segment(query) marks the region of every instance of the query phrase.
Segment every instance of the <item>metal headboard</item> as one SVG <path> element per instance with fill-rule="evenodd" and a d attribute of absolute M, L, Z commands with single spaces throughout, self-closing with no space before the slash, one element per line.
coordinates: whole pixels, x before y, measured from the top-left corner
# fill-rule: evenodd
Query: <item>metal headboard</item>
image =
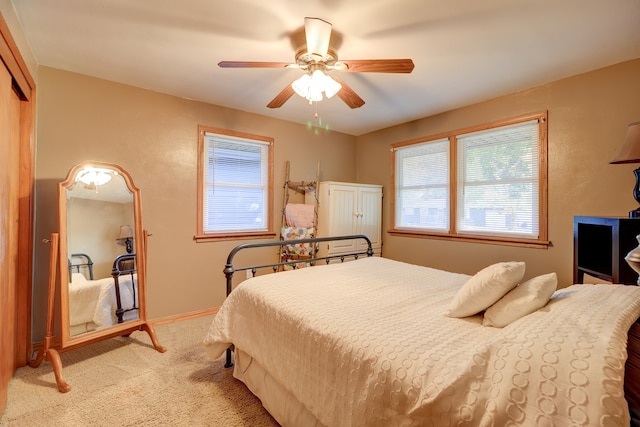
<path fill-rule="evenodd" d="M 80 269 L 83 267 L 87 267 L 89 274 L 89 279 L 92 280 L 94 279 L 93 272 L 93 262 L 88 254 L 81 253 L 73 253 L 68 260 L 69 276 L 70 281 L 74 268 L 77 273 L 80 273 Z M 74 258 L 79 258 L 85 261 L 80 263 L 75 264 L 70 261 Z"/>
<path fill-rule="evenodd" d="M 370 239 L 365 235 L 350 235 L 348 236 L 324 237 L 266 242 L 241 244 L 232 249 L 228 256 L 226 264 L 223 271 L 226 278 L 226 288 L 227 296 L 229 296 L 233 287 L 232 282 L 233 276 L 236 271 L 245 271 L 250 270 L 254 276 L 257 270 L 265 268 L 271 268 L 275 273 L 281 266 L 302 263 L 308 263 L 313 266 L 318 261 L 323 261 L 327 264 L 336 259 L 342 262 L 348 258 L 353 258 L 358 259 L 360 255 L 365 255 L 370 258 L 374 253 Z M 234 267 L 233 260 L 236 254 L 243 250 L 309 243 L 314 244 L 321 242 L 337 241 L 344 240 L 353 240 L 358 239 L 365 240 L 368 248 L 364 251 L 358 251 L 345 254 L 308 258 L 296 260 L 288 260 L 284 262 L 279 262 L 241 267 Z M 229 348 L 226 353 L 226 360 L 225 367 L 229 367 L 234 366 L 231 357 L 231 349 Z"/>

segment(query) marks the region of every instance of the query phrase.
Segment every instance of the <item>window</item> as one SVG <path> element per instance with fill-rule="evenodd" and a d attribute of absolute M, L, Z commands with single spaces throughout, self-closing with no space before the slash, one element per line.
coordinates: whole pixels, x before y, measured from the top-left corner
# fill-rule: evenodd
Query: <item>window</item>
<path fill-rule="evenodd" d="M 273 139 L 265 137 L 199 126 L 198 201 L 198 228 L 197 240 L 255 236 L 273 237 L 272 223 L 273 191 L 272 179 Z"/>
<path fill-rule="evenodd" d="M 414 229 L 428 229 L 440 231 L 449 231 L 450 218 L 450 200 L 449 196 L 450 178 L 449 166 L 450 160 L 450 144 L 448 138 L 407 146 L 396 151 L 396 225 L 403 228 Z"/>
<path fill-rule="evenodd" d="M 422 236 L 438 238 L 484 241 L 495 243 L 547 246 L 546 207 L 547 170 L 546 163 L 546 113 L 538 113 L 502 122 L 485 125 L 420 140 L 392 145 L 393 183 L 392 234 Z"/>

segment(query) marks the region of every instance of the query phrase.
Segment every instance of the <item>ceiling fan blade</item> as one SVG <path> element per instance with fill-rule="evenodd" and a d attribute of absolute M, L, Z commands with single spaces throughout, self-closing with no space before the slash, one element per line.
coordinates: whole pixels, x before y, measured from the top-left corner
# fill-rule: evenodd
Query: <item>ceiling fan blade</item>
<path fill-rule="evenodd" d="M 311 55 L 317 55 L 325 59 L 328 51 L 332 28 L 330 23 L 318 18 L 313 18 L 305 17 L 305 32 L 307 53 Z"/>
<path fill-rule="evenodd" d="M 335 76 L 328 76 L 338 82 L 343 87 L 337 92 L 337 96 L 351 108 L 353 109 L 358 108 L 364 105 L 365 101 L 356 94 L 354 90 L 347 85 L 343 80 Z"/>
<path fill-rule="evenodd" d="M 218 63 L 218 67 L 225 68 L 286 68 L 292 65 L 291 63 L 279 62 L 262 62 L 240 61 L 222 61 Z"/>
<path fill-rule="evenodd" d="M 295 92 L 291 85 L 289 84 L 266 106 L 269 108 L 278 108 L 282 106 Z"/>
<path fill-rule="evenodd" d="M 380 60 L 341 60 L 340 62 L 347 66 L 342 68 L 338 66 L 334 68 L 338 70 L 350 72 L 369 72 L 392 73 L 411 73 L 414 68 L 414 62 L 410 59 L 382 59 Z"/>

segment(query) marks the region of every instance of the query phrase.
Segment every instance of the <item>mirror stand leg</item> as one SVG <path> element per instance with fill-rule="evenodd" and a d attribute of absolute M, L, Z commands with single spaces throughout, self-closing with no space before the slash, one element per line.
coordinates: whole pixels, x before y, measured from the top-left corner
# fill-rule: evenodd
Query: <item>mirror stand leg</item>
<path fill-rule="evenodd" d="M 151 340 L 154 347 L 158 352 L 163 353 L 166 351 L 166 347 L 160 345 L 156 335 L 155 331 L 151 325 L 145 322 L 145 323 L 141 325 L 141 330 L 147 332 Z"/>
<path fill-rule="evenodd" d="M 52 365 L 57 385 L 59 392 L 64 393 L 70 391 L 71 387 L 65 380 L 62 373 L 62 364 L 59 352 L 57 350 L 49 348 L 50 349 L 44 348 L 39 350 L 35 358 L 29 361 L 29 366 L 33 368 L 39 367 L 43 360 L 49 361 Z"/>
<path fill-rule="evenodd" d="M 70 386 L 64 379 L 62 371 L 62 364 L 60 356 L 57 350 L 53 349 L 49 349 L 46 353 L 45 358 L 51 363 L 53 368 L 56 381 L 59 392 L 64 393 L 68 392 L 71 388 Z"/>
<path fill-rule="evenodd" d="M 45 349 L 41 349 L 37 351 L 36 356 L 36 357 L 28 361 L 30 367 L 35 368 L 39 367 L 44 358 L 45 354 Z"/>
<path fill-rule="evenodd" d="M 59 252 L 59 233 L 52 233 L 50 240 L 43 241 L 50 244 L 49 276 L 48 283 L 47 327 L 46 328 L 46 335 L 44 341 L 44 346 L 38 353 L 35 359 L 29 362 L 31 367 L 38 367 L 43 359 L 49 361 L 52 365 L 57 385 L 59 392 L 64 393 L 68 392 L 72 388 L 64 379 L 62 372 L 62 364 L 59 352 L 52 348 L 54 344 L 55 295 L 56 293 L 56 268 Z"/>

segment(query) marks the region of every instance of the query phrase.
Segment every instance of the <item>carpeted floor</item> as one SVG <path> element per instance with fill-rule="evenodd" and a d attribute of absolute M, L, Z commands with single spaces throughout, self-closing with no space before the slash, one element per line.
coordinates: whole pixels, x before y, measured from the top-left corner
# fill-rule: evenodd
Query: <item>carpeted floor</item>
<path fill-rule="evenodd" d="M 120 337 L 107 340 L 61 354 L 65 378 L 72 390 L 65 394 L 58 393 L 51 365 L 45 361 L 37 368 L 24 367 L 18 370 L 9 384 L 8 403 L 0 421 L 0 426 L 163 426 L 279 426 L 262 406 L 259 400 L 240 382 L 232 377 L 232 370 L 223 368 L 224 359 L 210 361 L 205 354 L 202 341 L 213 316 L 206 316 L 155 327 L 160 343 L 168 348 L 163 354 L 153 349 L 148 334 L 136 331 L 128 338 Z"/>

